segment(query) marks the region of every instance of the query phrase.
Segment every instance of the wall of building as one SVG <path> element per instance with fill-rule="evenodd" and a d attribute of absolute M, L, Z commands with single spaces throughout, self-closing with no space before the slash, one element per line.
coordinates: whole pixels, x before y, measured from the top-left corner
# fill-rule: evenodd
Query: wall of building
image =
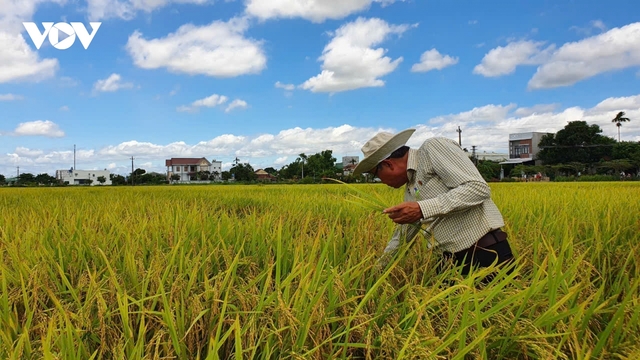
<path fill-rule="evenodd" d="M 89 185 L 94 186 L 96 185 L 100 185 L 102 184 L 98 181 L 98 177 L 103 176 L 106 180 L 103 185 L 111 185 L 110 172 L 107 170 L 56 170 L 56 178 L 64 183 L 66 182 L 70 185 Z M 89 184 L 89 180 L 91 180 L 90 184 Z"/>

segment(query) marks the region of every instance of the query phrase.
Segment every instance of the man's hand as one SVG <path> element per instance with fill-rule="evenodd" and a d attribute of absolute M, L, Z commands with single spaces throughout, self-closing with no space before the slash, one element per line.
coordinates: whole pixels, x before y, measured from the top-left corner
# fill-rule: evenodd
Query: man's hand
<path fill-rule="evenodd" d="M 420 207 L 417 202 L 406 202 L 383 210 L 383 214 L 384 213 L 388 214 L 389 218 L 396 223 L 400 224 L 404 224 L 413 223 L 423 218 L 423 215 Z"/>

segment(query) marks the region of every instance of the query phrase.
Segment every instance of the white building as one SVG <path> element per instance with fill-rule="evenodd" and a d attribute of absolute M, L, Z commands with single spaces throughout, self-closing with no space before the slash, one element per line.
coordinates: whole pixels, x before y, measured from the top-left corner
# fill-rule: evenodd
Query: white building
<path fill-rule="evenodd" d="M 72 168 L 68 170 L 57 170 L 55 177 L 63 183 L 67 183 L 69 185 L 89 185 L 93 186 L 98 185 L 111 185 L 110 172 L 107 170 L 75 170 Z M 104 177 L 105 181 L 101 184 L 97 178 Z"/>

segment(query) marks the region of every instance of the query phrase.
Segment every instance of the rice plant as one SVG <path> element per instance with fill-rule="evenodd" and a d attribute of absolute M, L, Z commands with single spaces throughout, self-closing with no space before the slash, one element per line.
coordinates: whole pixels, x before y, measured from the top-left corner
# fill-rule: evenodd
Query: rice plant
<path fill-rule="evenodd" d="M 482 270 L 462 278 L 455 268 L 437 275 L 438 253 L 426 246 L 431 239 L 420 238 L 404 246 L 389 267 L 380 272 L 373 268 L 395 226 L 378 208 L 402 201 L 402 191 L 375 184 L 343 185 L 204 186 L 105 188 L 0 188 L 0 359 L 327 359 L 331 358 L 394 359 L 557 359 L 640 358 L 640 219 L 639 184 L 630 183 L 491 183 L 493 199 L 503 212 L 512 247 L 518 258 L 514 271 L 483 287 L 477 281 L 493 269 Z"/>

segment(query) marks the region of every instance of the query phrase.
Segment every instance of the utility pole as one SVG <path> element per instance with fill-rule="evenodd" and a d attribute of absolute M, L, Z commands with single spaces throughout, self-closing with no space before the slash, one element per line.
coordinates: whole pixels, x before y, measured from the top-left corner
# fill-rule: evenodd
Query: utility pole
<path fill-rule="evenodd" d="M 73 168 L 75 172 L 76 169 L 76 146 L 74 143 L 74 164 Z"/>
<path fill-rule="evenodd" d="M 19 170 L 19 166 L 17 166 L 17 177 L 18 179 L 20 174 Z"/>
<path fill-rule="evenodd" d="M 472 148 L 472 156 L 474 160 L 475 165 L 477 168 L 477 162 L 476 151 L 476 147 L 478 146 L 473 145 Z"/>
<path fill-rule="evenodd" d="M 459 145 L 461 148 L 461 135 L 462 131 L 460 127 L 460 126 L 457 127 L 459 128 L 455 131 L 458 132 L 459 138 Z"/>
<path fill-rule="evenodd" d="M 134 185 L 134 158 L 132 155 L 131 160 L 131 170 L 132 168 L 131 177 L 131 183 L 133 187 Z"/>

